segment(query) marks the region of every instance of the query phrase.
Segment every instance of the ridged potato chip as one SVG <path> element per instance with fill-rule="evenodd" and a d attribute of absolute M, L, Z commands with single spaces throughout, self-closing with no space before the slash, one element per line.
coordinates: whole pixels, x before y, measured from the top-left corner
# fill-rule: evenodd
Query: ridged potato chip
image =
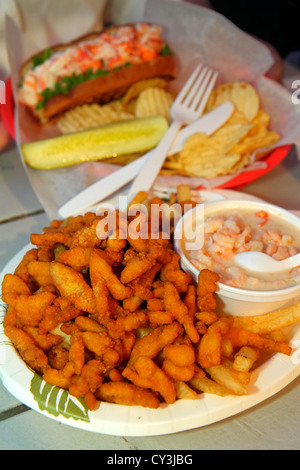
<path fill-rule="evenodd" d="M 227 119 L 226 125 L 236 124 L 243 125 L 249 125 L 250 123 L 250 122 L 246 117 L 240 110 L 235 107 L 233 112 L 228 120 Z"/>
<path fill-rule="evenodd" d="M 185 176 L 211 178 L 223 175 L 229 175 L 240 171 L 251 163 L 251 159 L 255 157 L 258 160 L 265 157 L 268 149 L 275 145 L 281 137 L 277 132 L 269 130 L 270 122 L 270 115 L 261 108 L 259 95 L 252 85 L 244 82 L 235 82 L 221 85 L 211 93 L 205 112 L 208 112 L 227 101 L 231 101 L 234 105 L 234 110 L 230 117 L 220 129 L 210 136 L 199 132 L 187 139 L 180 153 L 166 158 L 163 167 L 164 174 L 180 174 Z"/>
<path fill-rule="evenodd" d="M 57 125 L 60 130 L 63 134 L 80 131 L 110 123 L 134 118 L 134 115 L 125 111 L 124 110 L 121 103 L 116 101 L 105 105 L 94 104 L 78 106 L 67 112 L 58 120 Z"/>
<path fill-rule="evenodd" d="M 229 101 L 233 103 L 239 111 L 241 111 L 250 122 L 256 115 L 260 107 L 260 99 L 258 94 L 254 87 L 248 83 L 242 81 L 238 82 L 228 83 L 220 85 L 217 89 L 213 91 L 208 102 L 206 110 L 209 111 L 220 105 L 225 102 Z"/>
<path fill-rule="evenodd" d="M 150 79 L 142 80 L 132 85 L 128 91 L 126 93 L 122 99 L 122 104 L 124 108 L 126 108 L 129 102 L 138 97 L 142 91 L 148 88 L 165 88 L 167 84 L 166 80 L 165 80 L 161 78 L 152 78 Z"/>
<path fill-rule="evenodd" d="M 62 134 L 67 134 L 81 131 L 101 126 L 106 124 L 131 119 L 137 117 L 150 117 L 160 115 L 166 117 L 170 122 L 170 108 L 173 101 L 172 95 L 164 90 L 167 83 L 164 79 L 158 78 L 143 80 L 133 85 L 127 92 L 122 99 L 113 101 L 107 104 L 101 105 L 95 103 L 78 106 L 64 113 L 57 121 L 57 126 Z"/>
<path fill-rule="evenodd" d="M 253 152 L 263 149 L 256 159 L 263 158 L 266 153 L 264 149 L 269 148 L 277 143 L 280 137 L 276 132 L 269 130 L 270 120 L 270 115 L 260 108 L 260 98 L 253 86 L 245 82 L 240 81 L 221 85 L 213 91 L 207 105 L 206 112 L 210 111 L 224 102 L 231 101 L 234 105 L 234 111 L 225 124 L 211 136 L 200 133 L 195 134 L 186 141 L 181 152 L 166 158 L 161 173 L 167 175 L 178 174 L 186 176 L 199 176 L 207 178 L 236 173 L 250 164 Z M 165 90 L 166 84 L 165 80 L 157 78 L 140 81 L 132 86 L 122 98 L 104 105 L 94 104 L 79 106 L 67 112 L 58 120 L 57 124 L 62 134 L 68 134 L 101 126 L 110 123 L 141 117 L 163 116 L 170 122 L 170 110 L 173 100 L 172 94 Z M 140 154 L 133 154 L 124 158 L 114 159 L 113 163 L 125 165 L 137 158 Z"/>
<path fill-rule="evenodd" d="M 265 111 L 261 110 L 259 110 L 256 116 L 253 120 L 252 122 L 253 126 L 248 135 L 249 136 L 261 135 L 265 135 L 268 131 L 268 127 L 270 123 L 270 117 Z"/>
<path fill-rule="evenodd" d="M 152 116 L 161 115 L 165 117 L 170 122 L 170 108 L 172 104 L 173 100 L 172 95 L 168 92 L 162 89 L 158 88 L 147 88 L 141 92 L 137 99 L 135 109 L 135 113 L 136 117 L 148 117 Z"/>
<path fill-rule="evenodd" d="M 228 173 L 228 174 L 232 174 L 237 172 L 241 170 L 250 164 L 251 158 L 251 154 L 247 153 L 249 154 L 246 154 L 240 155 L 240 159 L 233 165 Z"/>
<path fill-rule="evenodd" d="M 238 152 L 239 154 L 250 153 L 250 154 L 256 150 L 261 149 L 268 148 L 272 146 L 277 143 L 280 137 L 279 134 L 273 131 L 270 131 L 265 134 L 246 137 L 242 141 L 237 143 L 231 150 L 234 152 Z"/>
<path fill-rule="evenodd" d="M 240 155 L 236 154 L 226 155 L 222 153 L 217 153 L 212 149 L 207 149 L 193 161 L 186 167 L 184 163 L 184 168 L 186 175 L 190 176 L 194 176 L 206 178 L 213 178 L 227 174 L 229 174 L 231 169 L 240 159 Z"/>
<path fill-rule="evenodd" d="M 231 150 L 233 146 L 237 144 L 248 133 L 251 128 L 251 125 L 241 126 L 237 124 L 223 126 L 211 136 L 201 133 L 196 133 L 186 141 L 180 155 L 185 162 L 190 159 L 195 160 L 207 149 L 212 150 L 216 153 L 225 154 Z"/>

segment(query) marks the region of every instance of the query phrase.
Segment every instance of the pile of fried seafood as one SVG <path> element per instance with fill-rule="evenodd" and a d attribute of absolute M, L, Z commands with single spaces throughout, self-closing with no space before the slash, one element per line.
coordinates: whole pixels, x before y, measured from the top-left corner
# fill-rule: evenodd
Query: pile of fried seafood
<path fill-rule="evenodd" d="M 13 274 L 5 274 L 2 286 L 2 300 L 8 305 L 3 326 L 6 335 L 27 365 L 51 384 L 67 390 L 70 394 L 83 400 L 89 410 L 96 410 L 101 401 L 129 405 L 157 408 L 163 403 L 171 404 L 180 399 L 198 399 L 199 393 L 213 393 L 221 396 L 246 394 L 251 378 L 251 371 L 258 365 L 262 352 L 291 355 L 292 351 L 282 331 L 283 327 L 294 323 L 300 319 L 300 305 L 257 317 L 221 317 L 216 314 L 217 287 L 218 275 L 206 269 L 201 271 L 197 284 L 181 269 L 179 256 L 174 250 L 171 225 L 170 236 L 165 238 L 158 222 L 149 234 L 150 221 L 139 214 L 132 216 L 115 211 L 117 225 L 114 233 L 106 232 L 106 236 L 99 237 L 99 223 L 104 217 L 91 212 L 63 220 L 55 220 L 39 234 L 31 234 L 31 242 L 34 247 L 27 252 Z M 167 203 L 157 197 L 139 194 L 140 201 L 149 209 Z M 141 237 L 132 237 L 130 231 L 131 223 L 137 221 Z M 187 201 L 180 200 L 179 193 L 171 195 L 184 208 Z M 148 238 L 142 236 L 147 231 Z"/>

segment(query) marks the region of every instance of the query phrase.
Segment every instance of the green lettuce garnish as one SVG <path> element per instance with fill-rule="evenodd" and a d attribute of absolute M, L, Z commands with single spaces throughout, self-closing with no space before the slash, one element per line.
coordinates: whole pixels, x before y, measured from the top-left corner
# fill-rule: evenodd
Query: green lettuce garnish
<path fill-rule="evenodd" d="M 50 48 L 45 49 L 41 54 L 34 57 L 33 57 L 32 61 L 33 67 L 34 68 L 42 64 L 52 56 L 53 52 L 54 51 Z"/>

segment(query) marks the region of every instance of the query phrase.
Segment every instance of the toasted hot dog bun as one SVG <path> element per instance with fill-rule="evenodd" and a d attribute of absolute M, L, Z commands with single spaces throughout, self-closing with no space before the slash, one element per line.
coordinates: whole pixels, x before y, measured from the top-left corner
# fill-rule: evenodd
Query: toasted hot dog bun
<path fill-rule="evenodd" d="M 102 103 L 106 103 L 114 99 L 117 99 L 124 95 L 129 87 L 134 83 L 144 79 L 155 77 L 163 77 L 169 79 L 174 77 L 174 61 L 173 56 L 162 56 L 155 60 L 141 64 L 135 64 L 110 73 L 102 77 L 92 79 L 77 86 L 67 95 L 58 95 L 48 100 L 42 111 L 42 118 L 48 120 L 57 115 L 75 106 L 95 102 Z"/>

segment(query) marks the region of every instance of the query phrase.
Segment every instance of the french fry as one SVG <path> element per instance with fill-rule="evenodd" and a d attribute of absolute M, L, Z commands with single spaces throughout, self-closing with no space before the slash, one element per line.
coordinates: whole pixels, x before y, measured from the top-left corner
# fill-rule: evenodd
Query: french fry
<path fill-rule="evenodd" d="M 254 333 L 265 335 L 273 332 L 279 330 L 281 330 L 300 321 L 300 302 L 295 304 L 263 315 L 242 317 L 234 317 L 234 326 L 238 328 L 243 328 Z"/>
<path fill-rule="evenodd" d="M 223 397 L 227 396 L 231 393 L 230 392 L 227 388 L 223 386 L 206 376 L 204 377 L 198 378 L 194 378 L 189 381 L 189 385 L 195 389 L 201 392 L 217 395 Z"/>
<path fill-rule="evenodd" d="M 278 330 L 274 331 L 269 334 L 265 335 L 265 337 L 272 339 L 272 340 L 286 342 L 287 340 L 287 338 L 285 332 L 281 330 Z"/>
<path fill-rule="evenodd" d="M 290 346 L 286 343 L 281 341 L 277 341 L 264 337 L 260 335 L 241 328 L 233 327 L 226 333 L 226 337 L 232 342 L 233 347 L 252 346 L 260 349 L 264 349 L 268 351 L 277 352 L 288 355 L 291 355 L 292 350 Z"/>
<path fill-rule="evenodd" d="M 184 184 L 181 184 L 177 186 L 177 202 L 180 203 L 191 200 L 191 192 L 190 187 Z"/>
<path fill-rule="evenodd" d="M 198 395 L 186 382 L 180 381 L 175 381 L 174 384 L 175 386 L 177 399 L 189 399 L 196 400 L 198 399 Z"/>
<path fill-rule="evenodd" d="M 249 384 L 251 376 L 251 372 L 249 371 L 241 371 L 234 369 L 233 365 L 234 363 L 230 360 L 226 358 L 222 361 L 222 365 L 226 366 L 226 367 L 234 373 L 240 383 L 246 386 Z"/>
<path fill-rule="evenodd" d="M 215 382 L 229 390 L 236 395 L 244 395 L 247 393 L 247 389 L 238 379 L 235 373 L 225 366 L 223 365 L 216 365 L 205 370 Z"/>
<path fill-rule="evenodd" d="M 140 191 L 135 195 L 129 204 L 128 207 L 129 208 L 136 204 L 141 204 L 147 199 L 148 195 L 149 194 L 145 191 Z"/>
<path fill-rule="evenodd" d="M 237 371 L 244 371 L 248 372 L 253 366 L 254 364 L 260 356 L 259 350 L 255 348 L 246 346 L 244 346 L 235 354 L 234 359 L 233 365 L 233 369 Z"/>

